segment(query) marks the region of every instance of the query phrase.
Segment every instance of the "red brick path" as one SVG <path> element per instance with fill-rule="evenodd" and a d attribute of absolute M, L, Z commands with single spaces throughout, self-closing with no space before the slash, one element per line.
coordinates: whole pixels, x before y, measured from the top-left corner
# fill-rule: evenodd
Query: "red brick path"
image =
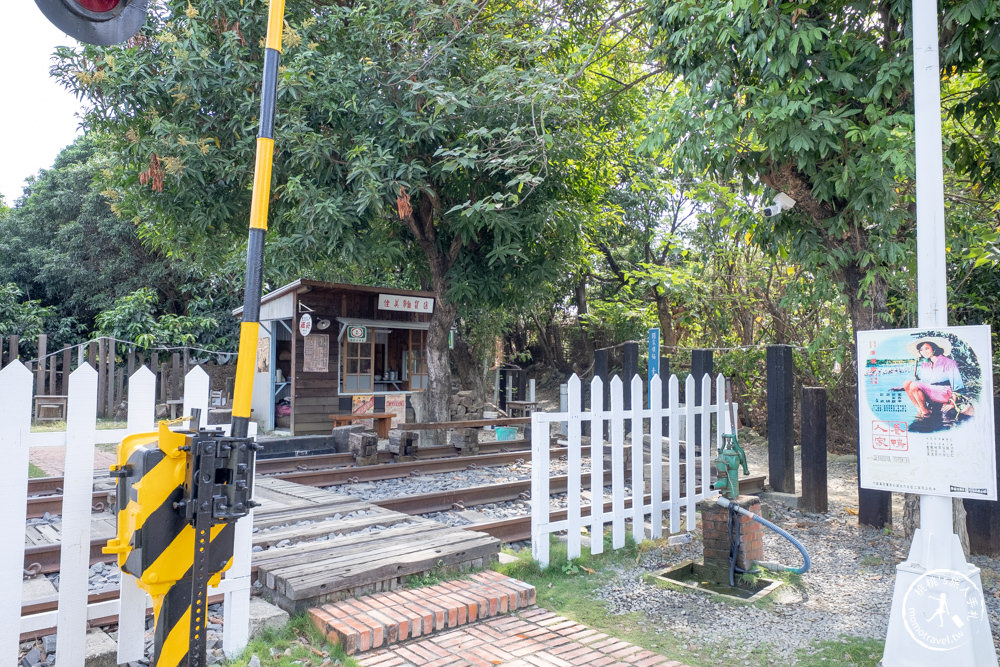
<path fill-rule="evenodd" d="M 687 667 L 680 663 L 594 630 L 534 606 L 535 587 L 488 569 L 469 578 L 418 589 L 385 593 L 325 605 L 309 610 L 313 623 L 333 641 L 342 645 L 348 653 L 368 652 L 357 659 L 365 667 L 488 667 L 494 665 L 514 667 L 553 667 L 629 665 L 644 667 Z"/>
<path fill-rule="evenodd" d="M 45 471 L 48 476 L 60 476 L 64 475 L 65 451 L 65 446 L 52 446 L 48 447 L 32 447 L 29 451 L 29 461 Z M 115 463 L 116 458 L 115 454 L 97 448 L 95 452 L 94 468 L 102 473 L 107 473 L 111 465 Z"/>

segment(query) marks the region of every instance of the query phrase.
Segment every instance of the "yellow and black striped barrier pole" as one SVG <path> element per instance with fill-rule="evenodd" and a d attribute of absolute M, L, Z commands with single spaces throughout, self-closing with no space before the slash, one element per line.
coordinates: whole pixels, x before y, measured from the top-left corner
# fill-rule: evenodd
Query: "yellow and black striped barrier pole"
<path fill-rule="evenodd" d="M 117 479 L 117 532 L 104 551 L 117 554 L 120 569 L 134 576 L 154 600 L 154 659 L 156 667 L 200 667 L 205 664 L 207 587 L 219 584 L 222 572 L 232 564 L 236 519 L 247 516 L 253 506 L 252 489 L 256 444 L 248 436 L 258 336 L 264 248 L 270 191 L 276 92 L 285 0 L 269 0 L 260 119 L 249 229 L 245 293 L 230 435 L 199 429 L 197 414 L 189 431 L 171 431 L 171 422 L 161 422 L 157 432 L 127 436 L 121 443 L 112 473 Z"/>
<path fill-rule="evenodd" d="M 246 437 L 248 432 L 257 349 L 264 249 L 270 193 L 271 172 L 274 149 L 273 135 L 276 93 L 284 15 L 284 0 L 270 0 L 267 33 L 265 45 L 264 68 L 260 114 L 260 127 L 258 136 L 247 255 L 246 279 L 243 318 L 241 326 L 233 404 L 231 434 L 235 437 Z"/>

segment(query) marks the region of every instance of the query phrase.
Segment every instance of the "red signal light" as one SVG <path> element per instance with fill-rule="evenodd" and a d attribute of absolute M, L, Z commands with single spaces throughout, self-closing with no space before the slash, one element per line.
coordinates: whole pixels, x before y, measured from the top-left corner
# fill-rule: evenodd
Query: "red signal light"
<path fill-rule="evenodd" d="M 117 5 L 121 4 L 121 0 L 73 0 L 76 4 L 89 11 L 97 13 L 112 11 Z"/>
<path fill-rule="evenodd" d="M 37 6 L 52 23 L 66 33 L 82 42 L 105 46 L 124 42 L 136 34 L 143 24 L 149 0 L 35 0 Z"/>

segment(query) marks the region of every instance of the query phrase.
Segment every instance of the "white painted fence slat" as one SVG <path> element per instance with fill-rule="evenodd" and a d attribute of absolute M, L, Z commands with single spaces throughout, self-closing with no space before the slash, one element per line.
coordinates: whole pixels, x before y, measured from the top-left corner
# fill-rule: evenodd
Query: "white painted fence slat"
<path fill-rule="evenodd" d="M 89 364 L 84 364 L 70 375 L 67 412 L 67 443 L 66 447 L 62 515 L 60 570 L 60 587 L 58 603 L 57 654 L 63 656 L 83 656 L 85 652 L 91 522 L 98 374 Z"/>
<path fill-rule="evenodd" d="M 650 452 L 651 528 L 651 539 L 659 539 L 662 535 L 663 489 L 662 466 L 662 428 L 663 420 L 659 413 L 662 402 L 662 380 L 657 374 L 650 383 L 649 394 L 649 403 L 652 408 L 650 422 Z"/>
<path fill-rule="evenodd" d="M 679 387 L 676 375 L 672 375 L 669 382 L 669 455 L 668 460 L 670 465 L 669 484 L 670 532 L 675 534 L 679 529 L 679 520 L 678 513 L 680 490 L 679 475 L 680 443 L 681 413 L 679 409 Z"/>
<path fill-rule="evenodd" d="M 20 361 L 16 360 L 0 371 L 0 405 L 5 410 L 0 422 L 0 449 L 6 465 L 0 467 L 0 507 L 4 508 L 0 515 L 0 531 L 7 536 L 23 535 L 26 518 L 26 504 L 29 456 L 27 434 L 30 428 L 32 391 L 32 374 Z M 0 550 L 0 645 L 0 665 L 18 665 L 19 641 L 23 570 L 23 539 L 11 539 L 8 547 Z"/>
<path fill-rule="evenodd" d="M 193 409 L 201 410 L 200 424 L 190 424 L 191 428 L 199 427 L 203 428 L 207 426 L 210 383 L 210 379 L 207 373 L 199 366 L 194 366 L 185 376 L 184 383 L 183 416 L 191 416 Z"/>
<path fill-rule="evenodd" d="M 581 554 L 581 451 L 582 447 L 581 426 L 581 417 L 582 401 L 580 380 L 575 374 L 568 383 L 568 477 L 567 496 L 569 500 L 567 516 L 568 520 L 567 547 L 567 554 L 569 559 L 579 558 Z"/>
<path fill-rule="evenodd" d="M 706 451 L 702 461 L 703 494 L 706 495 L 710 493 L 711 485 L 714 481 L 714 471 L 711 460 L 721 452 L 723 440 L 724 426 L 728 420 L 725 418 L 717 420 L 717 425 L 715 437 L 715 448 L 710 452 Z M 716 395 L 719 403 L 723 403 L 725 396 L 725 379 L 721 373 L 716 377 Z"/>
<path fill-rule="evenodd" d="M 145 624 L 148 596 L 138 585 L 135 577 L 127 573 L 121 572 L 117 660 L 119 664 L 137 661 L 144 657 L 145 645 Z M 132 434 L 150 432 L 154 431 L 156 375 L 143 365 L 133 373 L 129 380 L 128 389 L 128 410 L 127 433 Z"/>
<path fill-rule="evenodd" d="M 603 553 L 604 499 L 604 420 L 602 416 L 604 411 L 603 398 L 603 383 L 601 379 L 595 376 L 592 380 L 590 393 L 591 399 L 591 426 L 590 430 L 591 444 L 590 452 L 591 482 L 591 554 L 598 554 Z"/>
<path fill-rule="evenodd" d="M 549 544 L 547 527 L 550 521 L 549 494 L 549 483 L 548 422 L 542 422 L 537 413 L 532 413 L 532 462 L 546 461 L 545 465 L 532 465 L 531 501 L 532 531 L 532 557 L 545 567 L 549 564 Z"/>
<path fill-rule="evenodd" d="M 632 499 L 632 530 L 633 538 L 637 544 L 643 542 L 645 530 L 644 509 L 644 477 L 643 473 L 644 457 L 642 408 L 643 404 L 643 382 L 639 375 L 634 375 L 631 381 L 631 451 L 632 473 L 631 477 Z"/>
<path fill-rule="evenodd" d="M 613 506 L 612 535 L 612 547 L 617 550 L 625 546 L 625 523 L 624 466 L 624 426 L 623 395 L 623 384 L 621 378 L 614 376 L 611 381 L 610 389 L 612 474 L 612 502 Z"/>
<path fill-rule="evenodd" d="M 87 605 L 95 443 L 118 443 L 129 433 L 153 432 L 155 425 L 155 375 L 143 366 L 130 378 L 128 428 L 97 431 L 97 372 L 85 362 L 69 376 L 66 431 L 30 433 L 33 375 L 17 360 L 0 371 L 0 404 L 5 408 L 0 424 L 0 448 L 8 464 L 0 470 L 0 502 L 7 508 L 0 519 L 5 534 L 19 534 L 25 526 L 29 452 L 31 447 L 66 446 L 61 539 L 60 590 L 57 610 L 21 617 L 23 548 L 3 550 L 0 559 L 0 665 L 16 663 L 20 633 L 57 626 L 57 652 L 64 656 L 83 656 L 88 621 L 119 613 L 119 664 L 142 659 L 145 647 L 145 617 L 150 600 L 130 575 L 123 574 L 120 599 Z M 225 594 L 223 651 L 231 657 L 239 653 L 248 642 L 252 527 L 252 515 L 236 523 L 234 562 L 217 591 Z M 209 377 L 200 367 L 194 367 L 185 380 L 184 414 L 197 407 L 202 410 L 202 426 L 207 420 Z M 256 425 L 251 422 L 250 435 L 256 435 Z"/>
<path fill-rule="evenodd" d="M 701 426 L 699 436 L 701 460 L 711 459 L 712 443 L 711 436 L 712 416 L 713 412 L 711 398 L 711 377 L 707 374 L 702 377 L 701 384 Z M 696 503 L 699 498 L 696 491 L 696 474 L 697 462 L 693 439 L 686 457 L 686 472 L 685 490 L 687 503 L 685 515 L 686 531 L 694 531 L 696 524 Z"/>
<path fill-rule="evenodd" d="M 661 538 L 665 513 L 669 512 L 670 533 L 678 533 L 683 527 L 690 532 L 695 526 L 697 501 L 718 495 L 712 488 L 714 452 L 721 446 L 725 412 L 724 376 L 717 376 L 714 404 L 712 400 L 712 377 L 703 377 L 700 387 L 690 374 L 685 381 L 685 405 L 680 404 L 679 380 L 672 375 L 667 382 L 668 406 L 662 408 L 663 380 L 656 376 L 649 382 L 649 408 L 644 408 L 642 382 L 638 375 L 631 380 L 631 405 L 623 405 L 623 381 L 617 376 L 610 381 L 610 402 L 606 409 L 603 397 L 604 386 L 600 378 L 591 379 L 590 413 L 583 411 L 580 380 L 574 375 L 568 383 L 566 412 L 551 413 L 534 412 L 532 416 L 532 554 L 543 568 L 549 566 L 549 533 L 567 530 L 568 557 L 575 558 L 581 553 L 579 534 L 582 521 L 582 422 L 590 422 L 591 555 L 602 554 L 606 523 L 611 522 L 611 542 L 614 550 L 624 547 L 627 520 L 632 520 L 632 535 L 638 543 L 645 538 L 645 522 L 650 521 L 650 538 Z M 550 423 L 565 424 L 568 441 L 567 521 L 551 521 L 548 504 L 535 499 L 547 498 L 549 473 L 548 428 Z M 611 482 L 611 511 L 604 511 L 604 425 L 610 420 Z M 631 465 L 626 478 L 624 455 L 625 421 L 630 419 Z M 625 482 L 631 482 L 633 509 L 626 511 Z M 644 433 L 648 430 L 650 442 L 648 459 L 644 453 Z M 664 419 L 667 424 L 668 453 L 663 453 Z M 645 481 L 648 477 L 650 489 L 650 503 L 644 501 Z M 687 435 L 681 456 L 681 432 Z M 686 466 L 683 481 L 679 472 L 682 463 Z M 699 435 L 702 443 L 700 450 L 694 444 Z M 711 446 L 714 428 L 716 450 Z M 701 419 L 696 433 L 696 415 Z M 650 473 L 644 473 L 648 462 Z M 665 476 L 663 466 L 670 468 Z"/>

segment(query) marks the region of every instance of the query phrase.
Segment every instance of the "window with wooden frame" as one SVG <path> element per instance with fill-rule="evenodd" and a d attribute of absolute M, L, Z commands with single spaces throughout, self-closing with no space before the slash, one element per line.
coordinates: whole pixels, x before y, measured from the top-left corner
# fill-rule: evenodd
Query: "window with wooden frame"
<path fill-rule="evenodd" d="M 342 393 L 368 392 L 373 390 L 373 345 L 371 340 L 373 337 L 369 334 L 368 341 L 361 343 L 348 341 L 345 336 L 341 367 L 342 375 Z"/>
<path fill-rule="evenodd" d="M 428 374 L 426 360 L 426 352 L 427 330 L 411 329 L 409 337 L 408 374 L 410 390 L 425 390 L 428 382 Z"/>

